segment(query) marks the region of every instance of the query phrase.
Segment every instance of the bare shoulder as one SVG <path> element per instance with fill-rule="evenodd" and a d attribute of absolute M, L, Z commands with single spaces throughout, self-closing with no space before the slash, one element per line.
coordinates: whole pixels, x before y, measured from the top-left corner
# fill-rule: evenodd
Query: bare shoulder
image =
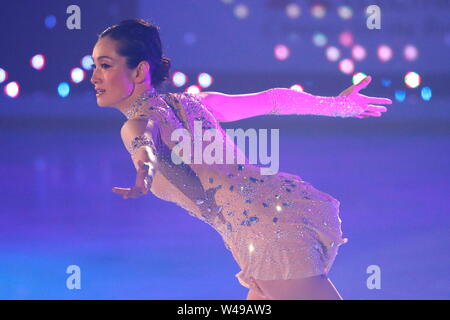
<path fill-rule="evenodd" d="M 152 127 L 153 127 L 153 121 L 150 119 L 129 119 L 123 124 L 120 131 L 121 137 L 124 142 L 137 136 L 141 135 L 146 132 Z"/>
<path fill-rule="evenodd" d="M 125 121 L 121 128 L 121 132 L 135 128 L 142 127 L 146 128 L 145 127 L 149 119 L 127 119 L 129 120 Z"/>

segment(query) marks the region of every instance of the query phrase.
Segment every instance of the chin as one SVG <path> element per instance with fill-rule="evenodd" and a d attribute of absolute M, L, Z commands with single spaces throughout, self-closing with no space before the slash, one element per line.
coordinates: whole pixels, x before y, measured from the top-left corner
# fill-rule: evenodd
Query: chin
<path fill-rule="evenodd" d="M 97 99 L 97 105 L 100 107 L 105 107 L 109 105 L 105 102 L 107 101 L 102 101 L 101 99 Z"/>

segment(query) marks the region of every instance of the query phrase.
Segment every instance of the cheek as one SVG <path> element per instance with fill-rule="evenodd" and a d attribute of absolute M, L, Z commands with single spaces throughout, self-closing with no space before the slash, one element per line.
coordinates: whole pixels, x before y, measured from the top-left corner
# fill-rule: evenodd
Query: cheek
<path fill-rule="evenodd" d="M 130 95 L 133 91 L 133 84 L 127 76 L 122 72 L 112 71 L 105 75 L 105 83 L 107 83 L 108 90 L 110 94 L 108 95 L 110 99 L 115 100 L 119 100 Z"/>
<path fill-rule="evenodd" d="M 133 84 L 124 72 L 110 72 L 108 76 L 108 85 L 114 92 L 118 97 L 121 97 L 129 95 L 132 92 L 133 88 Z"/>

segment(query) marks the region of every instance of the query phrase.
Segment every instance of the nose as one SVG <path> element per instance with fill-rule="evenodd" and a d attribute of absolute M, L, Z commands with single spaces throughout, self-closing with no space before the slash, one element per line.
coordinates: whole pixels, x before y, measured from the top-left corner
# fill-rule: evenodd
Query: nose
<path fill-rule="evenodd" d="M 99 79 L 96 72 L 96 69 L 94 69 L 90 80 L 93 85 L 94 83 L 94 85 L 99 82 Z"/>

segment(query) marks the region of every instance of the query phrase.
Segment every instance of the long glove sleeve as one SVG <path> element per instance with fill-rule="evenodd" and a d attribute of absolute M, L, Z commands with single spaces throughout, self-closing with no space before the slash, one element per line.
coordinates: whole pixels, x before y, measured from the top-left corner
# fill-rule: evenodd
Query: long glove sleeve
<path fill-rule="evenodd" d="M 273 114 L 278 114 L 282 115 L 289 114 L 295 114 L 306 115 L 304 114 L 331 116 L 338 117 L 351 117 L 361 113 L 365 110 L 362 105 L 358 100 L 352 99 L 347 96 L 327 97 L 313 95 L 305 92 L 284 88 L 274 88 L 266 91 L 265 93 L 269 98 L 270 110 L 266 113 Z"/>
<path fill-rule="evenodd" d="M 362 101 L 359 97 L 353 96 L 350 97 L 346 96 L 330 97 L 316 96 L 305 92 L 284 88 L 273 88 L 268 90 L 256 93 L 248 94 L 230 95 L 217 92 L 211 92 L 207 95 L 197 94 L 192 94 L 192 96 L 202 102 L 208 110 L 212 112 L 218 121 L 223 122 L 235 121 L 252 117 L 269 114 L 288 115 L 319 115 L 339 117 L 349 117 L 360 114 L 367 105 L 366 101 Z"/>

